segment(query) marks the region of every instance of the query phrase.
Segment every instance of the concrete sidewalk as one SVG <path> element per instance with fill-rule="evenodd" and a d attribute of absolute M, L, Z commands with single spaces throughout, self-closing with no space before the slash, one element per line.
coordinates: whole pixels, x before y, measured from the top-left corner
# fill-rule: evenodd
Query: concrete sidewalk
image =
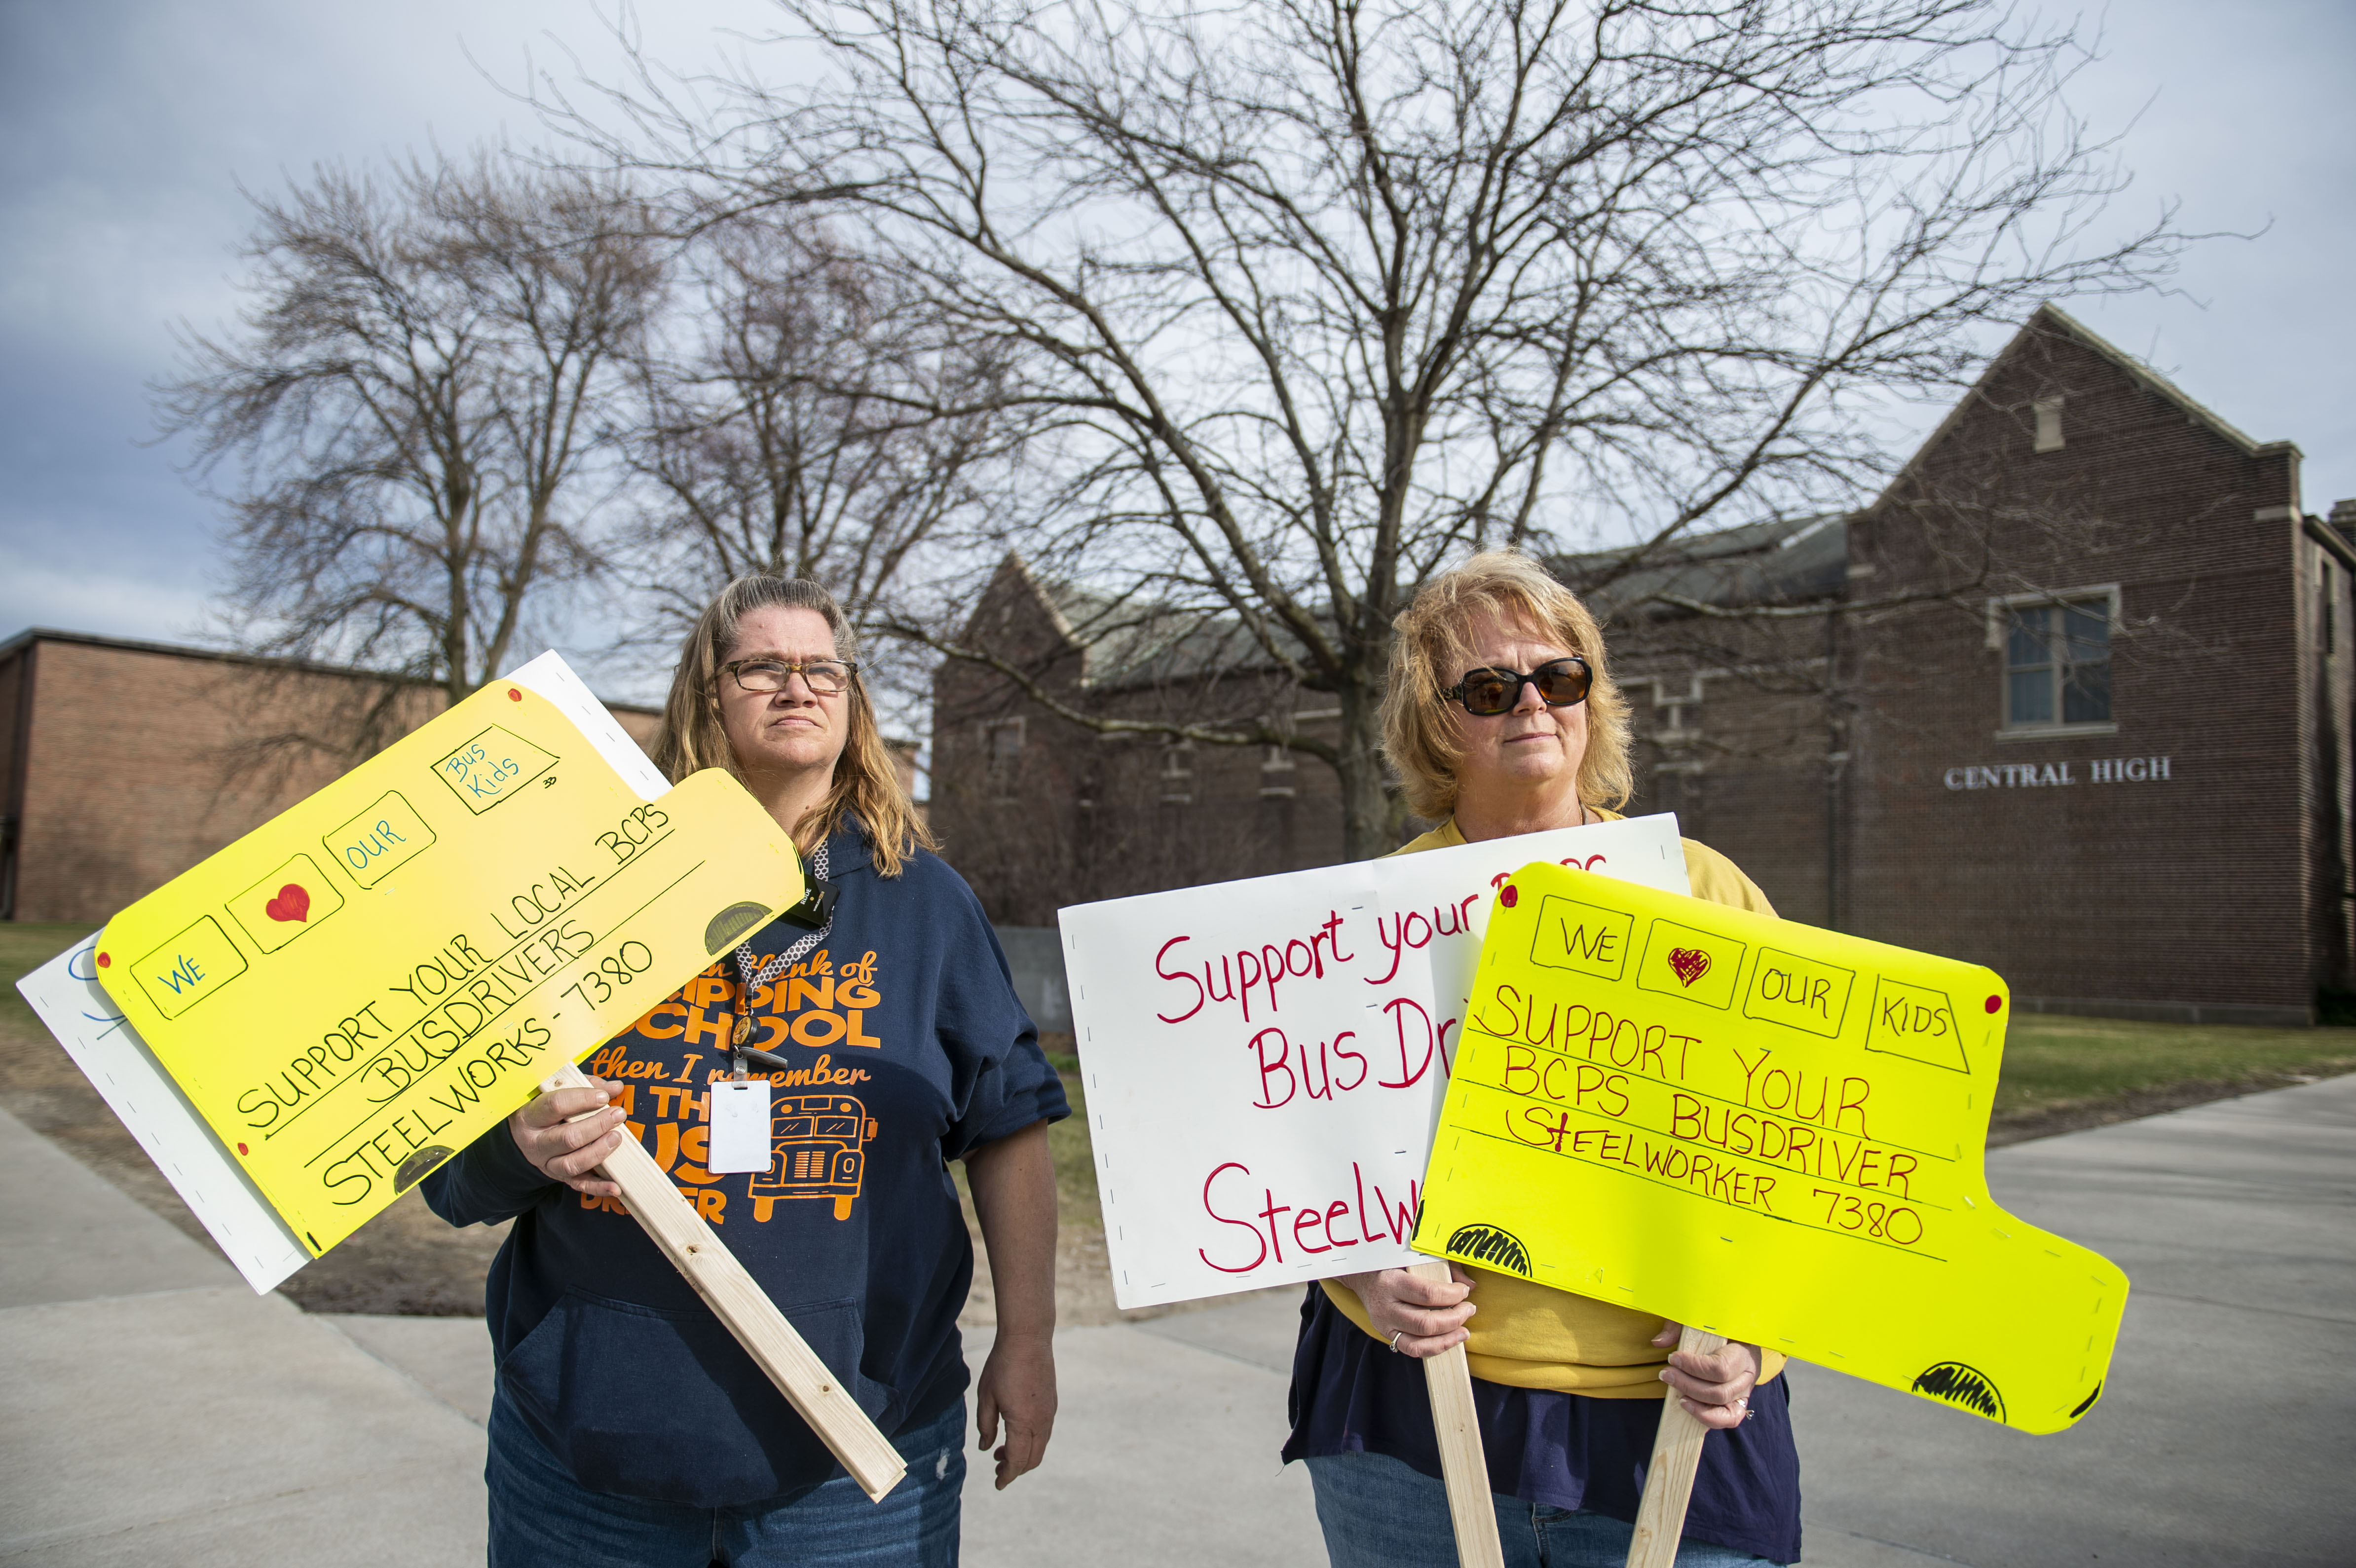
<path fill-rule="evenodd" d="M 2088 1563 L 2349 1566 L 2356 1559 L 2356 1076 L 1999 1149 L 1987 1159 L 1992 1194 L 2014 1214 L 2111 1257 L 2132 1281 L 2125 1321 L 2104 1401 L 2069 1433 L 2029 1438 L 1807 1365 L 1794 1371 L 1794 1423 L 1801 1441 L 1807 1560 L 1844 1568 L 1925 1568 L 1934 1561 L 2029 1567 Z"/>
<path fill-rule="evenodd" d="M 1996 1151 L 1990 1183 L 2014 1213 L 2113 1256 L 2136 1283 L 2106 1400 L 2069 1434 L 2031 1439 L 1808 1366 L 1794 1371 L 1810 1563 L 1837 1568 L 2085 1563 L 2336 1565 L 2356 1563 L 2356 1495 L 2345 1469 L 2356 1446 L 2356 1077 Z M 305 1316 L 277 1297 L 257 1298 L 209 1252 L 0 1112 L 0 1563 L 464 1564 L 482 1560 L 481 1456 L 492 1367 L 480 1321 Z M 1295 1303 L 1289 1293 L 1135 1325 L 1069 1329 L 1057 1337 L 1064 1406 L 1047 1466 L 1000 1495 L 978 1455 L 967 1491 L 966 1560 L 980 1568 L 1323 1562 L 1305 1475 L 1278 1466 Z"/>
<path fill-rule="evenodd" d="M 4 1113 L 0 1113 L 0 1563 L 136 1564 L 479 1563 L 483 1552 L 480 1426 L 323 1319 L 305 1316 L 279 1295 L 257 1297 L 229 1265 Z"/>

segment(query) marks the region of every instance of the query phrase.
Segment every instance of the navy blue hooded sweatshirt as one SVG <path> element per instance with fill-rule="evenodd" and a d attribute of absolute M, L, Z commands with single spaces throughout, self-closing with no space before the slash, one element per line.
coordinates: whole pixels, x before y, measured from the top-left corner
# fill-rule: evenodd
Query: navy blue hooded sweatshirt
<path fill-rule="evenodd" d="M 970 1285 L 972 1251 L 946 1162 L 1069 1110 L 977 898 L 954 870 L 920 850 L 890 879 L 874 871 L 865 836 L 852 826 L 829 840 L 830 875 L 841 890 L 829 940 L 750 998 L 754 1045 L 788 1059 L 790 1070 L 772 1070 L 772 1161 L 767 1172 L 715 1176 L 706 1169 L 706 1083 L 729 1073 L 728 1047 L 742 995 L 734 956 L 726 957 L 582 1063 L 590 1076 L 621 1081 L 626 1122 L 887 1437 L 938 1418 L 969 1382 L 956 1322 Z M 486 1306 L 503 1396 L 585 1487 L 703 1508 L 785 1500 L 842 1473 L 820 1442 L 620 1205 L 550 1182 L 526 1162 L 502 1123 L 425 1179 L 425 1201 L 453 1225 L 517 1219 L 488 1275 Z M 757 964 L 807 933 L 780 920 L 748 940 Z"/>

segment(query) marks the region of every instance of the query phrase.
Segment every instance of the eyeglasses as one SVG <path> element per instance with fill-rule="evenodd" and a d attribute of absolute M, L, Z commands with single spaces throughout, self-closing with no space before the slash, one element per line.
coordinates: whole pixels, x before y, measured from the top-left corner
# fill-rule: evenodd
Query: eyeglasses
<path fill-rule="evenodd" d="M 1517 704 L 1524 685 L 1534 685 L 1548 707 L 1572 706 L 1587 699 L 1592 675 L 1584 659 L 1575 655 L 1547 662 L 1526 673 L 1492 667 L 1469 671 L 1458 684 L 1441 693 L 1443 697 L 1460 703 L 1466 713 L 1477 716 L 1496 716 L 1509 712 Z"/>
<path fill-rule="evenodd" d="M 792 675 L 799 672 L 811 693 L 821 696 L 838 695 L 847 689 L 859 668 L 856 662 L 833 660 L 820 660 L 791 662 L 765 659 L 732 661 L 720 667 L 720 673 L 732 677 L 742 691 L 759 693 L 772 693 L 785 691 Z"/>

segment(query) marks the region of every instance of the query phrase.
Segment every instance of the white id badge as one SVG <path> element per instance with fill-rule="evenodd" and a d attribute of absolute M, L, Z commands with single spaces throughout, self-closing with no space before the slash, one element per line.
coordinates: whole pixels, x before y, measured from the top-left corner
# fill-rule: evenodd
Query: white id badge
<path fill-rule="evenodd" d="M 766 1172 L 772 1161 L 770 1103 L 772 1085 L 766 1078 L 739 1080 L 718 1080 L 708 1083 L 709 1124 L 707 1169 L 715 1174 Z"/>

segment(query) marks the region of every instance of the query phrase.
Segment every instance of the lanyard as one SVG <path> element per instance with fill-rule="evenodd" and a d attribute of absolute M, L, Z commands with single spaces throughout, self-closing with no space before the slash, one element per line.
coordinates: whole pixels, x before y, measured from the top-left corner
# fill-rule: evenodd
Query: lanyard
<path fill-rule="evenodd" d="M 828 882 L 830 866 L 827 843 L 822 838 L 808 865 L 809 893 L 797 911 L 815 907 L 823 922 L 794 941 L 787 950 L 755 971 L 750 944 L 737 946 L 734 952 L 742 983 L 732 1044 L 733 1078 L 740 1080 L 747 1078 L 746 1057 L 755 1056 L 772 1065 L 783 1067 L 787 1064 L 771 1053 L 746 1047 L 753 1026 L 751 996 L 755 990 L 773 982 L 794 962 L 815 948 L 830 934 L 836 892 Z"/>

